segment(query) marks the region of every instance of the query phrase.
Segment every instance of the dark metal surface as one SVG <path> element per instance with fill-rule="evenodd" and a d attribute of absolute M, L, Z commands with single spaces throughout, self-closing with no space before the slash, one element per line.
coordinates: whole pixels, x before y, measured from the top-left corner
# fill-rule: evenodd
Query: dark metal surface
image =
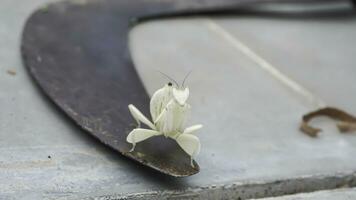
<path fill-rule="evenodd" d="M 127 38 L 130 26 L 145 16 L 156 17 L 199 13 L 222 9 L 231 9 L 237 6 L 256 1 L 240 0 L 220 0 L 203 1 L 179 0 L 175 1 L 161 0 L 107 0 L 89 1 L 78 3 L 67 1 L 52 4 L 35 12 L 27 22 L 23 34 L 22 53 L 25 64 L 31 74 L 43 90 L 50 98 L 58 106 L 72 119 L 80 126 L 102 142 L 126 156 L 163 173 L 178 177 L 193 175 L 199 171 L 199 167 L 196 162 L 194 168 L 190 166 L 190 157 L 182 151 L 173 140 L 157 137 L 138 144 L 135 151 L 131 153 L 127 152 L 132 146 L 126 142 L 127 133 L 134 127 L 129 126 L 134 122 L 126 106 L 131 103 L 137 106 L 145 115 L 149 117 L 149 98 L 133 66 L 127 46 Z"/>

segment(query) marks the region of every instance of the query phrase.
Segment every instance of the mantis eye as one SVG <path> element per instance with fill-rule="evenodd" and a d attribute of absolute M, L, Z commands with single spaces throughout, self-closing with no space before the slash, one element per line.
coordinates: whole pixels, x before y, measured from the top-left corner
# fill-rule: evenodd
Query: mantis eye
<path fill-rule="evenodd" d="M 172 86 L 173 85 L 170 81 L 168 84 L 168 86 Z"/>

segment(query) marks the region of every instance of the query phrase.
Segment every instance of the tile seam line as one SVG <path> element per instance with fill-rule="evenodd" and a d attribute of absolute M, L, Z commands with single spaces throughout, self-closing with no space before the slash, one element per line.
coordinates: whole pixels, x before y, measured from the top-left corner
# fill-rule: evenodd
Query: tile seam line
<path fill-rule="evenodd" d="M 303 97 L 310 103 L 314 106 L 318 108 L 327 106 L 326 104 L 322 99 L 318 97 L 300 84 L 295 81 L 280 71 L 265 59 L 256 53 L 250 48 L 241 41 L 235 36 L 234 37 L 231 33 L 209 18 L 205 19 L 205 24 L 209 30 L 217 34 L 223 39 L 229 43 L 232 47 L 241 52 L 259 66 L 260 68 L 268 73 L 275 79 L 277 80 L 297 94 Z"/>

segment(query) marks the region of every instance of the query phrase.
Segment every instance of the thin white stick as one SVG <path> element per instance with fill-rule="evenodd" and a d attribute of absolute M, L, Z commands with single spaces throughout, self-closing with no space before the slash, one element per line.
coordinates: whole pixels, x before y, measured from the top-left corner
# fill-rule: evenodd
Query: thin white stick
<path fill-rule="evenodd" d="M 309 101 L 309 102 L 317 107 L 323 107 L 327 104 L 318 97 L 312 93 L 304 87 L 296 82 L 286 75 L 284 74 L 275 67 L 253 51 L 236 37 L 229 33 L 229 32 L 213 21 L 207 18 L 206 23 L 209 29 L 213 31 L 219 35 L 235 48 L 241 52 L 256 63 L 260 67 L 271 75 L 296 93 L 302 96 Z"/>

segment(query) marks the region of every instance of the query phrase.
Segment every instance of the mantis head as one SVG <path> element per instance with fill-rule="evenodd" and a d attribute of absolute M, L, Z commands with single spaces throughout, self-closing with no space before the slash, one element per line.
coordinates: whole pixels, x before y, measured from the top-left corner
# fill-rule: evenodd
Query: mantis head
<path fill-rule="evenodd" d="M 185 82 L 189 75 L 190 75 L 191 71 L 186 75 L 181 85 L 180 85 L 172 78 L 164 73 L 159 71 L 159 72 L 170 80 L 174 82 L 169 82 L 166 86 L 171 87 L 173 87 L 173 97 L 177 103 L 181 106 L 183 106 L 185 105 L 187 100 L 189 96 L 189 88 L 188 88 L 184 86 Z M 174 83 L 174 86 L 173 84 Z"/>
<path fill-rule="evenodd" d="M 178 105 L 184 106 L 182 105 L 186 104 L 186 102 L 189 96 L 189 88 L 185 87 L 186 88 L 173 88 L 173 96 L 175 100 L 180 104 Z"/>

